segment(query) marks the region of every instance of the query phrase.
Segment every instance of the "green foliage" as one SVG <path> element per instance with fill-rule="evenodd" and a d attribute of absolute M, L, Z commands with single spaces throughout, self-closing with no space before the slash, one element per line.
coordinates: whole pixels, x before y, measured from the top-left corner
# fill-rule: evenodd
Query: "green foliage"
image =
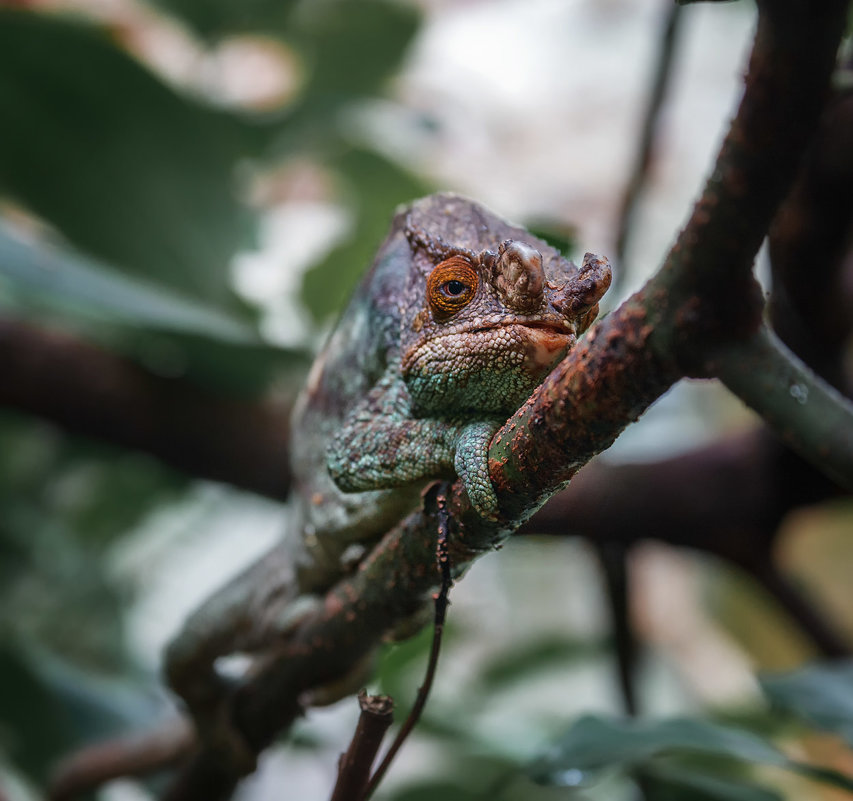
<path fill-rule="evenodd" d="M 16 295 L 18 305 L 41 310 L 47 314 L 94 317 L 118 326 L 157 330 L 205 337 L 212 340 L 242 344 L 257 343 L 257 334 L 246 321 L 186 296 L 179 295 L 168 287 L 130 275 L 124 275 L 81 255 L 62 251 L 48 244 L 26 241 L 0 222 L 0 276 L 8 291 Z"/>
<path fill-rule="evenodd" d="M 153 0 L 156 4 L 183 20 L 202 36 L 211 40 L 237 32 L 260 32 L 269 35 L 276 35 L 285 30 L 295 0 L 241 0 L 237 2 L 230 0 Z"/>
<path fill-rule="evenodd" d="M 789 712 L 819 729 L 837 733 L 853 747 L 853 663 L 846 661 L 814 665 L 785 674 L 763 676 L 760 680 L 765 695 L 776 708 Z"/>
<path fill-rule="evenodd" d="M 150 721 L 158 707 L 123 652 L 123 612 L 131 594 L 110 576 L 104 556 L 118 537 L 164 501 L 178 497 L 187 483 L 143 457 L 116 454 L 104 446 L 62 437 L 46 426 L 25 425 L 17 415 L 2 414 L 0 422 L 0 546 L 0 688 L 0 747 L 21 770 L 42 781 L 56 758 L 75 745 Z"/>
<path fill-rule="evenodd" d="M 694 777 L 706 771 L 710 774 L 706 794 L 716 785 L 715 778 L 730 763 L 755 764 L 783 768 L 853 793 L 853 779 L 833 770 L 821 768 L 790 758 L 767 740 L 751 732 L 696 718 L 677 718 L 657 721 L 647 720 L 617 720 L 585 715 L 577 721 L 529 770 L 530 777 L 542 784 L 571 787 L 588 786 L 600 781 L 603 775 L 615 769 L 639 771 L 640 773 L 661 763 L 666 769 L 668 760 L 680 760 L 689 766 Z M 749 786 L 741 792 L 750 797 Z M 669 782 L 673 783 L 674 774 L 669 773 Z"/>
<path fill-rule="evenodd" d="M 299 48 L 305 58 L 309 75 L 303 96 L 302 108 L 322 109 L 331 104 L 351 103 L 354 99 L 377 94 L 387 79 L 399 65 L 418 26 L 418 16 L 412 8 L 385 0 L 314 0 L 299 7 L 292 33 L 293 44 Z"/>
<path fill-rule="evenodd" d="M 251 217 L 237 196 L 235 167 L 238 158 L 257 152 L 258 136 L 251 126 L 175 93 L 110 40 L 103 30 L 52 16 L 2 9 L 0 13 L 0 108 L 4 122 L 0 130 L 0 188 L 28 208 L 47 219 L 75 245 L 120 269 L 217 305 L 233 304 L 228 282 L 229 261 L 236 249 L 251 242 Z"/>

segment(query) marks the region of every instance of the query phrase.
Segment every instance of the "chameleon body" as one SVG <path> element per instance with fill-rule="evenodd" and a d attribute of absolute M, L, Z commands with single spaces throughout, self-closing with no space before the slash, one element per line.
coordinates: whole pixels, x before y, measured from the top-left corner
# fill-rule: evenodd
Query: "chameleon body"
<path fill-rule="evenodd" d="M 493 435 L 517 409 L 596 317 L 599 300 L 611 281 L 606 260 L 588 258 L 580 270 L 545 243 L 473 202 L 454 195 L 437 193 L 400 210 L 374 261 L 315 363 L 293 413 L 292 454 L 294 497 L 291 530 L 282 544 L 190 618 L 185 631 L 170 648 L 166 663 L 171 682 L 192 708 L 202 705 L 208 693 L 198 675 L 213 672 L 213 659 L 227 652 L 257 650 L 300 618 L 307 600 L 325 591 L 355 563 L 369 546 L 418 503 L 420 492 L 430 479 L 460 476 L 474 508 L 486 518 L 498 515 L 498 502 L 488 474 L 488 446 Z"/>

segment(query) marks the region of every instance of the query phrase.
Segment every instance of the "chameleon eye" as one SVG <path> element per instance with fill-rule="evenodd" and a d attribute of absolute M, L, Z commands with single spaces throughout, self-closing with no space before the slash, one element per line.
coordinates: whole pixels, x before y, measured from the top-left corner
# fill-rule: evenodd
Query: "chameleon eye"
<path fill-rule="evenodd" d="M 474 298 L 479 282 L 477 272 L 467 260 L 460 256 L 454 256 L 436 265 L 427 279 L 427 297 L 435 315 L 439 317 L 445 317 L 451 315 L 464 307 Z"/>

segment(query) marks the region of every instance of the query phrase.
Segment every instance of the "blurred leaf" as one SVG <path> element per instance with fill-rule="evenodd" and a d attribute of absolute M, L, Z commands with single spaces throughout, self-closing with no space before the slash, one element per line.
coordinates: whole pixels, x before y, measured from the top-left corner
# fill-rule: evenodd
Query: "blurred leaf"
<path fill-rule="evenodd" d="M 0 189 L 49 221 L 79 247 L 124 270 L 218 304 L 233 304 L 228 278 L 230 258 L 238 247 L 249 243 L 253 219 L 235 195 L 235 164 L 259 145 L 258 133 L 247 124 L 181 97 L 114 44 L 102 30 L 60 17 L 2 8 L 0 20 Z"/>
<path fill-rule="evenodd" d="M 533 221 L 526 225 L 527 229 L 536 236 L 544 240 L 559 251 L 564 257 L 569 258 L 578 245 L 577 236 L 577 229 L 571 226 L 555 223 L 539 222 Z"/>
<path fill-rule="evenodd" d="M 0 745 L 14 759 L 17 766 L 38 781 L 43 781 L 58 758 L 83 743 L 107 737 L 134 726 L 149 724 L 161 710 L 162 704 L 138 685 L 105 677 L 99 678 L 75 669 L 56 657 L 15 646 L 7 640 L 0 644 L 0 686 L 7 689 L 0 694 Z"/>
<path fill-rule="evenodd" d="M 339 171 L 347 182 L 348 204 L 355 214 L 352 236 L 330 252 L 324 260 L 307 272 L 304 279 L 302 297 L 307 307 L 318 320 L 340 311 L 359 280 L 373 262 L 376 251 L 389 230 L 395 209 L 401 203 L 424 195 L 429 191 L 423 183 L 380 154 L 365 150 L 351 149 L 330 164 Z"/>
<path fill-rule="evenodd" d="M 294 17 L 293 42 L 302 52 L 306 60 L 309 76 L 303 96 L 306 106 L 322 106 L 376 93 L 400 63 L 419 25 L 419 15 L 414 7 L 387 0 L 311 0 L 300 5 Z"/>
<path fill-rule="evenodd" d="M 508 684 L 527 679 L 532 674 L 563 666 L 581 659 L 589 658 L 606 652 L 606 644 L 602 641 L 574 638 L 549 637 L 500 654 L 485 666 L 480 678 L 480 685 L 489 690 L 497 690 L 505 688 Z"/>
<path fill-rule="evenodd" d="M 276 34 L 285 30 L 287 21 L 295 0 L 153 0 L 156 4 L 177 15 L 192 27 L 201 35 L 209 39 L 213 39 L 237 32 L 259 32 Z"/>
<path fill-rule="evenodd" d="M 789 759 L 773 745 L 752 733 L 697 719 L 679 718 L 660 721 L 631 720 L 622 721 L 586 716 L 577 721 L 549 752 L 530 767 L 529 774 L 533 780 L 545 784 L 576 787 L 597 783 L 606 770 L 642 767 L 659 757 L 701 755 L 769 765 L 788 769 L 822 782 L 853 792 L 853 779 L 830 769 L 819 768 Z"/>
<path fill-rule="evenodd" d="M 763 691 L 773 705 L 808 721 L 818 728 L 837 733 L 853 747 L 853 661 L 847 660 L 810 666 L 803 669 L 780 675 L 767 675 L 760 677 L 760 683 Z"/>
<path fill-rule="evenodd" d="M 655 767 L 643 773 L 645 789 L 650 789 L 654 801 L 782 801 L 782 796 L 769 789 L 744 780 L 708 773 L 699 772 L 694 768 L 670 765 Z"/>
<path fill-rule="evenodd" d="M 376 674 L 377 689 L 371 692 L 392 696 L 397 707 L 410 703 L 407 696 L 422 678 L 433 637 L 433 626 L 427 626 L 415 635 L 401 642 L 388 645 L 383 648 L 378 663 Z M 450 634 L 450 626 L 444 633 Z M 398 711 L 395 716 L 400 717 Z"/>
<path fill-rule="evenodd" d="M 116 450 L 87 440 L 61 436 L 48 426 L 5 411 L 0 416 L 0 550 L 13 559 L 3 561 L 0 588 L 0 640 L 9 633 L 92 668 L 118 668 L 124 663 L 122 610 L 129 592 L 109 576 L 103 558 L 106 549 L 160 503 L 178 498 L 189 483 L 151 459 L 134 454 L 116 454 Z"/>
<path fill-rule="evenodd" d="M 239 319 L 159 286 L 117 273 L 85 257 L 41 243 L 25 241 L 0 220 L 0 278 L 14 290 L 50 307 L 102 316 L 114 322 L 199 335 L 236 343 L 258 342 L 258 338 L 251 326 Z"/>
<path fill-rule="evenodd" d="M 392 797 L 394 801 L 435 801 L 439 799 L 443 801 L 482 801 L 483 797 L 482 790 L 470 790 L 446 781 L 437 781 L 435 782 L 425 782 L 421 784 L 406 787 L 393 793 Z"/>

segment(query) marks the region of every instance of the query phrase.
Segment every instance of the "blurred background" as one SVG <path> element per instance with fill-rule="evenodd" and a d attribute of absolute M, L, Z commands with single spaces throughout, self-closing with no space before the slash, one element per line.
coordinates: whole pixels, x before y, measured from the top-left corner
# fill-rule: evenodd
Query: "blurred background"
<path fill-rule="evenodd" d="M 659 0 L 8 0 L 0 3 L 0 319 L 8 329 L 68 335 L 164 378 L 238 405 L 264 400 L 284 408 L 298 389 L 310 360 L 384 235 L 396 205 L 437 189 L 460 192 L 541 233 L 578 260 L 586 250 L 613 255 L 617 281 L 604 310 L 613 308 L 656 269 L 692 206 L 737 101 L 754 23 L 752 3 L 698 4 L 680 11 L 669 90 L 656 130 L 654 156 L 624 255 L 616 253 L 620 206 L 632 170 L 670 3 Z M 85 438 L 25 412 L 0 408 L 0 797 L 21 801 L 41 798 L 49 767 L 67 751 L 104 736 L 148 728 L 167 715 L 172 701 L 158 680 L 161 650 L 190 609 L 279 538 L 288 518 L 283 500 L 192 477 L 139 450 Z M 615 769 L 602 776 L 563 775 L 559 787 L 536 786 L 518 774 L 581 714 L 621 712 L 600 563 L 583 539 L 525 537 L 477 563 L 453 591 L 449 631 L 427 716 L 379 795 L 403 801 L 473 799 L 632 798 L 636 787 Z M 644 713 L 717 717 L 782 739 L 791 754 L 853 769 L 849 752 L 829 736 L 812 734 L 769 712 L 756 672 L 796 668 L 815 655 L 809 642 L 746 576 L 710 557 L 649 543 L 630 552 L 632 618 L 642 648 L 636 687 Z M 715 384 L 683 383 L 663 399 L 605 455 L 610 462 L 635 463 L 668 457 L 755 423 L 746 411 Z M 775 556 L 789 574 L 806 583 L 843 631 L 853 633 L 849 501 L 803 510 L 787 522 Z M 337 756 L 351 736 L 358 709 L 352 698 L 302 720 L 287 744 L 264 755 L 260 772 L 241 787 L 240 799 L 329 797 Z M 714 765 L 703 788 L 673 781 L 665 798 L 835 798 L 847 794 L 774 767 L 760 769 L 761 788 L 737 768 Z M 385 652 L 375 686 L 408 708 L 423 674 L 427 634 Z M 98 797 L 115 801 L 150 798 L 157 784 L 113 782 Z M 0 344 L 0 367 L 11 354 Z"/>

